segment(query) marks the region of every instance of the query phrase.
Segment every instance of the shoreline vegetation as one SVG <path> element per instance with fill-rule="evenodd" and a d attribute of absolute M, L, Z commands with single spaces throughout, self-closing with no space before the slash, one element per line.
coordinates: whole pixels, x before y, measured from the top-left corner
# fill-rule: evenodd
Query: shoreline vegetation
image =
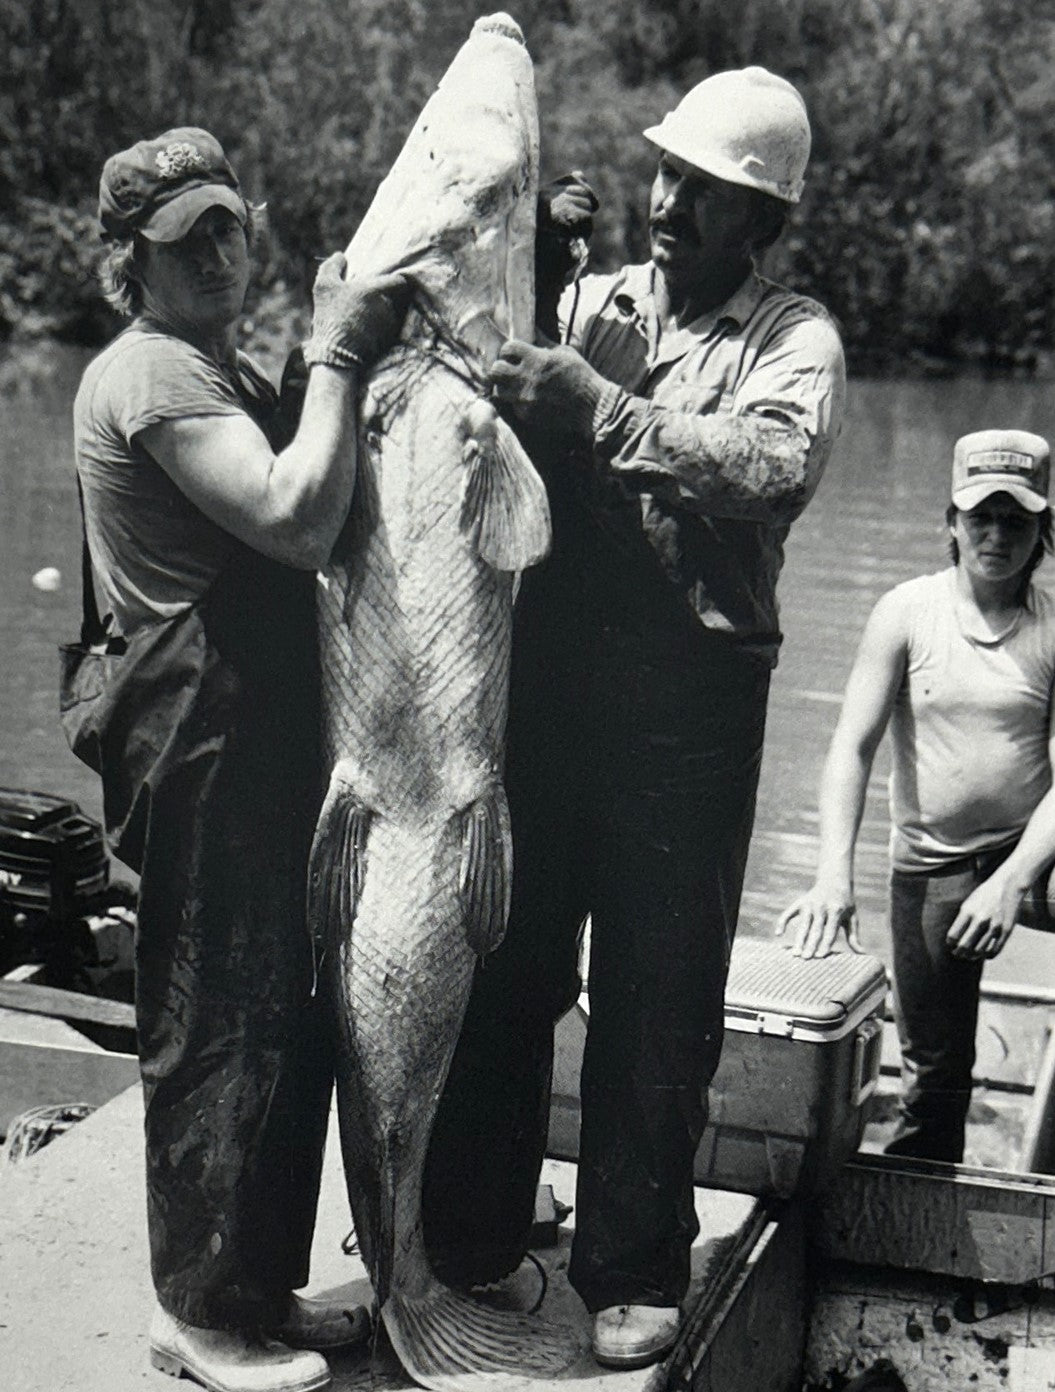
<path fill-rule="evenodd" d="M 1055 339 L 1055 0 L 727 0 L 509 0 L 535 60 L 546 177 L 581 167 L 601 198 L 590 263 L 599 270 L 647 256 L 646 200 L 655 151 L 634 134 L 669 110 L 692 83 L 721 68 L 761 63 L 795 81 L 807 100 L 815 137 L 806 195 L 763 270 L 826 303 L 840 323 L 854 374 L 940 377 L 965 371 L 1049 377 Z M 0 390 L 46 369 L 48 342 L 98 347 L 119 327 L 97 289 L 94 208 L 99 169 L 109 152 L 169 126 L 198 123 L 216 132 L 241 175 L 246 196 L 269 204 L 269 228 L 247 314 L 246 345 L 273 370 L 304 330 L 316 258 L 346 243 L 435 82 L 484 6 L 476 0 L 199 0 L 0 0 L 0 351 Z"/>

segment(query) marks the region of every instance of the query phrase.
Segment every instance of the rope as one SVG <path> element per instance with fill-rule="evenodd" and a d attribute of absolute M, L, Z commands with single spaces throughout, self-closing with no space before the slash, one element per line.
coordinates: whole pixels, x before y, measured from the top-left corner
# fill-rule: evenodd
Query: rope
<path fill-rule="evenodd" d="M 529 1314 L 536 1314 L 540 1309 L 547 1295 L 549 1281 L 547 1272 L 541 1260 L 533 1252 L 529 1251 L 525 1253 L 526 1258 L 534 1264 L 541 1279 L 541 1288 L 537 1299 L 527 1312 Z"/>
<path fill-rule="evenodd" d="M 96 1107 L 85 1103 L 41 1106 L 24 1112 L 13 1120 L 0 1154 L 0 1166 L 18 1164 L 34 1154 L 94 1111 Z"/>

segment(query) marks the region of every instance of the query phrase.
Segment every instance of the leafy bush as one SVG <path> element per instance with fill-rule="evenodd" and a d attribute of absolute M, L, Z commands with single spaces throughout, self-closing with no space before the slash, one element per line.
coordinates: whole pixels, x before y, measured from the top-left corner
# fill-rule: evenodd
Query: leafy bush
<path fill-rule="evenodd" d="M 28 197 L 17 198 L 11 213 L 0 213 L 0 332 L 6 336 L 17 333 L 23 336 L 53 335 L 75 341 L 98 341 L 113 331 L 116 321 L 101 297 L 95 273 L 98 247 L 94 214 Z"/>
<path fill-rule="evenodd" d="M 940 360 L 1029 368 L 1055 346 L 1050 287 L 1055 281 L 1055 6 L 1047 0 L 670 0 L 525 0 L 514 8 L 536 60 L 545 173 L 582 167 L 602 198 L 592 256 L 599 268 L 647 255 L 646 203 L 656 155 L 639 132 L 673 106 L 692 83 L 723 67 L 762 63 L 794 80 L 807 99 L 816 138 L 805 200 L 769 261 L 772 271 L 827 303 L 842 322 L 852 365 L 926 369 Z M 251 197 L 268 199 L 274 240 L 255 303 L 281 307 L 278 318 L 304 309 L 316 258 L 345 243 L 430 90 L 481 9 L 478 0 L 165 0 L 131 5 L 122 0 L 0 0 L 0 334 L 48 332 L 92 340 L 111 330 L 89 277 L 94 236 L 89 215 L 101 162 L 114 149 L 173 124 L 205 124 L 223 140 Z"/>

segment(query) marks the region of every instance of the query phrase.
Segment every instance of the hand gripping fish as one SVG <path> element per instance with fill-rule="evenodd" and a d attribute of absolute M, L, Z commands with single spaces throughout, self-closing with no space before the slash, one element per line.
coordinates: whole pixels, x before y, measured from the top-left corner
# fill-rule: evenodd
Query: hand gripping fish
<path fill-rule="evenodd" d="M 405 270 L 415 283 L 415 302 L 399 345 L 372 373 L 360 407 L 359 474 L 350 518 L 320 583 L 320 644 L 330 782 L 313 849 L 309 907 L 341 1024 L 338 1095 L 345 1168 L 356 1229 L 387 1333 L 407 1372 L 424 1387 L 448 1389 L 559 1372 L 576 1353 L 572 1331 L 536 1317 L 492 1310 L 440 1284 L 430 1270 L 423 1243 L 419 1200 L 428 1140 L 466 1006 L 476 960 L 499 945 L 507 923 L 512 865 L 509 815 L 501 777 L 510 649 L 513 574 L 543 558 L 551 536 L 545 488 L 511 432 L 486 399 L 486 371 L 504 337 L 533 337 L 533 258 L 538 142 L 532 67 L 518 26 L 502 14 L 478 21 L 414 128 L 347 251 L 350 272 Z"/>

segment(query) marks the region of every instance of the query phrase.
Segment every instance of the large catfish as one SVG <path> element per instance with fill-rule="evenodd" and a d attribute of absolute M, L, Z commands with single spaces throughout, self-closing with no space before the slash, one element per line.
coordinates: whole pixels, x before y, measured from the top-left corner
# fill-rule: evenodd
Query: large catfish
<path fill-rule="evenodd" d="M 485 372 L 505 336 L 533 337 L 533 265 L 538 139 L 531 63 L 518 26 L 503 14 L 478 21 L 415 126 L 347 251 L 350 272 L 404 269 L 415 284 L 415 303 L 398 346 L 372 373 L 360 407 L 359 474 L 350 518 L 320 585 L 320 637 L 330 786 L 312 850 L 311 911 L 341 1022 L 338 1096 L 345 1167 L 356 1228 L 386 1330 L 408 1373 L 427 1388 L 471 1387 L 475 1375 L 553 1375 L 575 1355 L 571 1331 L 531 1316 L 495 1311 L 441 1285 L 431 1273 L 423 1243 L 419 1200 L 427 1145 L 478 959 L 498 945 L 506 928 L 512 867 L 509 813 L 501 781 L 514 573 L 542 558 L 550 542 L 546 490 L 513 435 L 488 402 Z"/>

